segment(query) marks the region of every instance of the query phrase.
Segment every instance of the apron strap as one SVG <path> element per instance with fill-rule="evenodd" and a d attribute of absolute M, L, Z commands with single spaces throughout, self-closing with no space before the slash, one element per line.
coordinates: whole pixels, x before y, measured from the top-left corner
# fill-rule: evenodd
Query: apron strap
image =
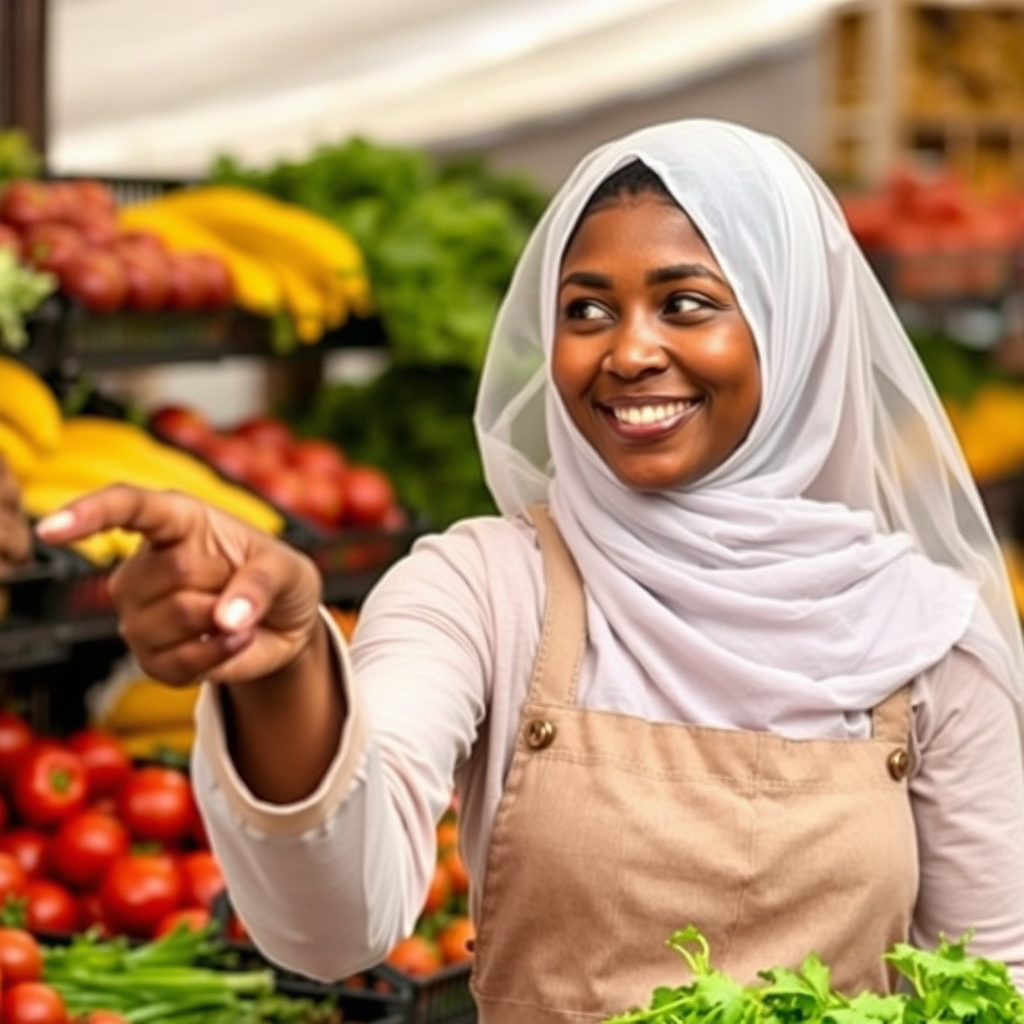
<path fill-rule="evenodd" d="M 872 734 L 874 738 L 903 746 L 908 742 L 911 731 L 911 683 L 902 686 L 872 709 Z"/>
<path fill-rule="evenodd" d="M 575 704 L 577 683 L 585 647 L 586 633 L 585 601 L 582 581 L 575 563 L 545 505 L 534 504 L 527 511 L 535 527 L 543 559 L 546 590 L 544 602 L 542 630 L 530 686 L 530 701 L 534 703 L 562 703 Z"/>

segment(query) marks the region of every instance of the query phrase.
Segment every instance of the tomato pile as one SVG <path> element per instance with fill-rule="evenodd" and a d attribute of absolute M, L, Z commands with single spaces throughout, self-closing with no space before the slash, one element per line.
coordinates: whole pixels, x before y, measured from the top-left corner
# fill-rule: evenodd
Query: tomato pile
<path fill-rule="evenodd" d="M 437 827 L 437 860 L 425 903 L 413 934 L 398 944 L 387 957 L 387 963 L 398 970 L 416 977 L 428 976 L 448 966 L 471 963 L 473 955 L 474 928 L 468 914 L 468 897 L 469 879 L 459 851 L 457 810 L 453 804 Z"/>
<path fill-rule="evenodd" d="M 0 1018 L 7 1024 L 65 1024 L 71 1016 L 63 996 L 44 980 L 44 951 L 38 940 L 27 931 L 12 927 L 0 927 Z M 97 1010 L 76 1018 L 77 1024 L 127 1024 L 124 1018 L 112 1010 Z"/>
<path fill-rule="evenodd" d="M 101 933 L 147 939 L 167 933 L 180 920 L 196 927 L 210 920 L 213 902 L 225 886 L 220 868 L 208 846 L 189 780 L 183 770 L 158 764 L 134 764 L 117 736 L 87 727 L 63 739 L 36 734 L 25 720 L 11 711 L 0 711 L 0 913 L 6 921 L 39 933 L 73 933 L 96 927 Z"/>

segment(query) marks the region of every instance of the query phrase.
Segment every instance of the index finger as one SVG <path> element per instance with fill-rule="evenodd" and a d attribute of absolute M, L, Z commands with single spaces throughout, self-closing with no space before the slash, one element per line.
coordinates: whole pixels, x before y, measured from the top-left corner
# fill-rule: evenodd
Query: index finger
<path fill-rule="evenodd" d="M 142 534 L 155 547 L 172 545 L 184 539 L 196 523 L 196 504 L 185 495 L 169 491 L 157 491 L 119 483 L 88 494 L 40 520 L 36 525 L 36 533 L 47 543 L 66 544 L 117 527 Z"/>

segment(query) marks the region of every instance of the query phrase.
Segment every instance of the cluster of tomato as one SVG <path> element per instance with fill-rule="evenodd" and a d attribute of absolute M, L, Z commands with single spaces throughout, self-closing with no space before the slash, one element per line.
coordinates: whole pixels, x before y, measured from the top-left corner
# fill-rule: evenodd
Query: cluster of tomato
<path fill-rule="evenodd" d="M 20 179 L 8 183 L 0 193 L 0 246 L 9 246 L 24 263 L 55 275 L 62 290 L 92 311 L 107 312 L 123 308 L 145 310 L 221 308 L 230 305 L 234 297 L 233 279 L 225 263 L 216 254 L 171 251 L 156 234 L 123 230 L 118 222 L 116 200 L 109 186 L 98 180 L 50 181 Z"/>
<path fill-rule="evenodd" d="M 437 860 L 425 903 L 413 934 L 399 943 L 387 957 L 387 962 L 398 970 L 415 977 L 428 976 L 450 966 L 470 963 L 473 958 L 474 929 L 468 913 L 469 878 L 459 850 L 457 806 L 453 804 L 437 827 Z"/>
<path fill-rule="evenodd" d="M 225 887 L 221 870 L 208 846 L 187 774 L 172 766 L 133 763 L 117 736 L 87 727 L 61 740 L 36 733 L 24 718 L 9 710 L 0 712 L 0 915 L 35 933 L 71 933 L 95 927 L 103 933 L 147 939 L 166 933 L 182 920 L 196 927 L 210 920 L 215 899 Z"/>
<path fill-rule="evenodd" d="M 44 981 L 44 959 L 42 947 L 36 937 L 26 930 L 14 927 L 0 927 L 0 1018 L 7 1024 L 66 1024 L 72 1019 L 61 993 Z M 97 1009 L 75 1019 L 76 1024 L 128 1024 L 125 1018 L 112 1010 Z"/>

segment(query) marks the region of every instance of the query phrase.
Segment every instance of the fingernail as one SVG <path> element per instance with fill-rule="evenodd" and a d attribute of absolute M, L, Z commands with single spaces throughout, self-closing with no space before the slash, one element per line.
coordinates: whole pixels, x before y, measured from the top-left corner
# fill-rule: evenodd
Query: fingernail
<path fill-rule="evenodd" d="M 235 630 L 241 627 L 253 613 L 252 603 L 245 597 L 236 597 L 229 601 L 219 615 L 221 625 L 228 629 Z"/>
<path fill-rule="evenodd" d="M 69 510 L 62 510 L 45 517 L 38 522 L 36 528 L 38 533 L 57 533 L 69 528 L 74 525 L 76 518 L 74 513 Z"/>

